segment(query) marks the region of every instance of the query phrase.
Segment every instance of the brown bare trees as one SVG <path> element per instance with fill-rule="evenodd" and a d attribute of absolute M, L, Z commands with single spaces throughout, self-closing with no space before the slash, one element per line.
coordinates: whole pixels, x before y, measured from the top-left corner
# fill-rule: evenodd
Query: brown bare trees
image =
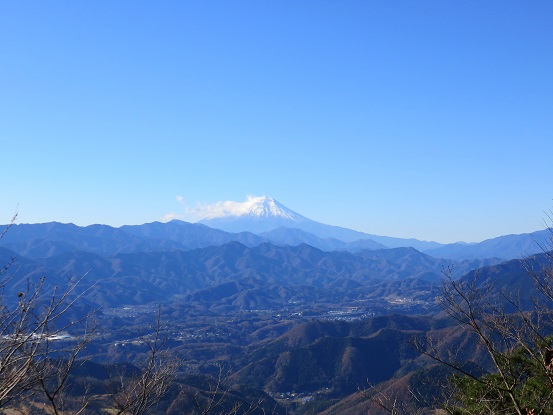
<path fill-rule="evenodd" d="M 7 298 L 9 284 L 18 279 L 13 267 L 16 258 L 11 258 L 0 270 L 0 413 L 11 407 L 33 413 L 45 413 L 57 415 L 70 413 L 77 415 L 87 412 L 94 398 L 85 391 L 75 395 L 68 388 L 71 372 L 77 363 L 80 354 L 93 337 L 94 331 L 91 322 L 93 311 L 72 319 L 67 318 L 73 307 L 90 289 L 79 291 L 79 284 L 86 276 L 70 279 L 64 287 L 47 288 L 43 277 L 36 282 L 28 281 L 26 290 L 18 292 L 15 298 Z M 111 395 L 111 401 L 102 405 L 111 413 L 133 415 L 142 415 L 157 402 L 166 391 L 174 376 L 176 365 L 162 350 L 165 344 L 159 311 L 153 337 L 143 339 L 148 349 L 140 372 L 136 376 L 120 378 L 118 390 Z M 0 232 L 1 239 L 15 221 L 15 215 L 12 222 Z"/>
<path fill-rule="evenodd" d="M 138 374 L 130 377 L 121 375 L 119 380 L 118 391 L 113 395 L 114 409 L 112 412 L 118 415 L 143 415 L 165 394 L 173 379 L 177 368 L 177 363 L 174 358 L 171 358 L 163 348 L 167 340 L 162 331 L 163 325 L 161 321 L 161 311 L 159 308 L 153 334 L 151 338 L 143 337 L 142 341 L 147 347 L 148 351 L 142 366 L 142 371 Z"/>
<path fill-rule="evenodd" d="M 472 340 L 488 361 L 483 373 L 471 367 L 466 355 L 461 351 L 440 347 L 440 340 L 427 336 L 416 343 L 420 351 L 433 360 L 454 369 L 455 375 L 451 380 L 448 397 L 443 403 L 443 409 L 452 414 L 553 414 L 553 368 L 551 360 L 553 325 L 553 313 L 551 307 L 553 303 L 553 258 L 549 250 L 538 258 L 526 259 L 527 278 L 532 278 L 535 289 L 531 298 L 531 306 L 522 303 L 520 292 L 508 292 L 496 289 L 493 281 L 479 278 L 456 280 L 448 273 L 443 285 L 440 301 L 444 310 Z"/>

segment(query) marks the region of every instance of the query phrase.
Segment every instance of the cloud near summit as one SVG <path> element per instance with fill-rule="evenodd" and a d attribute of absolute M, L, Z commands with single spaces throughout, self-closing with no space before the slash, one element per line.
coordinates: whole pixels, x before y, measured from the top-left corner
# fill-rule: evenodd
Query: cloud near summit
<path fill-rule="evenodd" d="M 248 195 L 245 201 L 241 202 L 231 201 L 220 201 L 210 204 L 201 203 L 193 207 L 185 205 L 184 200 L 182 196 L 177 196 L 177 201 L 184 206 L 184 213 L 180 214 L 176 213 L 165 214 L 162 220 L 167 221 L 175 219 L 181 219 L 195 221 L 203 219 L 224 217 L 231 216 L 239 216 L 250 211 L 257 204 L 263 200 L 266 196 L 254 196 Z"/>

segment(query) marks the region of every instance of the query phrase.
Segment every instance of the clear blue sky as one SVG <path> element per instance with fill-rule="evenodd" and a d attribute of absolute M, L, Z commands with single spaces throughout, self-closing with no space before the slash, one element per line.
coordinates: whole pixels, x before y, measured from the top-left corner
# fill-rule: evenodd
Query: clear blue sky
<path fill-rule="evenodd" d="M 476 241 L 504 234 L 540 230 L 545 211 L 553 207 L 553 1 L 302 1 L 133 1 L 33 1 L 0 3 L 0 97 L 1 187 L 0 222 L 7 222 L 17 207 L 20 223 L 56 221 L 81 224 L 102 223 L 118 226 L 158 220 L 169 213 L 182 214 L 185 208 L 175 198 L 181 195 L 186 206 L 229 200 L 242 201 L 248 195 L 268 195 L 311 219 L 377 234 L 450 242 L 459 240 Z"/>

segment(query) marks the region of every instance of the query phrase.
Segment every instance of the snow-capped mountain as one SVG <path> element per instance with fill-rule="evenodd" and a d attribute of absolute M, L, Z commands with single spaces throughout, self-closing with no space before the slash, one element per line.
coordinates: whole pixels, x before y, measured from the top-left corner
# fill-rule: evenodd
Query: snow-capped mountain
<path fill-rule="evenodd" d="M 271 197 L 262 196 L 258 197 L 250 196 L 243 202 L 221 202 L 210 207 L 207 217 L 198 222 L 210 227 L 230 232 L 240 232 L 247 231 L 258 234 L 274 230 L 278 228 L 292 228 L 308 232 L 320 238 L 334 238 L 346 242 L 351 242 L 370 239 L 386 247 L 405 247 L 410 246 L 420 250 L 440 247 L 440 243 L 373 235 L 345 228 L 325 224 L 309 219 L 286 207 Z"/>
<path fill-rule="evenodd" d="M 271 197 L 262 196 L 260 197 L 249 197 L 245 205 L 244 206 L 246 210 L 240 216 L 246 215 L 257 218 L 279 218 L 296 222 L 308 221 L 308 219 L 286 207 Z"/>
<path fill-rule="evenodd" d="M 312 221 L 286 207 L 271 197 L 261 196 L 259 197 L 249 196 L 245 202 L 224 202 L 220 204 L 218 209 L 213 209 L 213 214 L 198 222 L 211 227 L 224 230 L 228 232 L 237 232 L 248 231 L 256 233 L 269 231 L 279 227 L 297 228 L 301 228 L 301 224 L 314 221 Z"/>

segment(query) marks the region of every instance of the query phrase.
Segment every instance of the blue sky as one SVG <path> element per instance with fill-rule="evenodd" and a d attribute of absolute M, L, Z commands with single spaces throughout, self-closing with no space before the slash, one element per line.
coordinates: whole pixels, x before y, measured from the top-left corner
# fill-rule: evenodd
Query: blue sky
<path fill-rule="evenodd" d="M 56 1 L 2 2 L 0 6 L 0 126 L 2 188 L 0 222 L 7 222 L 17 208 L 20 223 L 56 221 L 81 224 L 102 223 L 116 226 L 154 221 L 171 214 L 186 216 L 187 208 L 228 200 L 242 201 L 249 195 L 268 195 L 311 219 L 377 234 L 450 242 L 459 240 L 477 241 L 503 234 L 529 232 L 543 227 L 544 212 L 552 208 L 553 100 L 553 2 L 549 1 L 314 1 Z"/>

